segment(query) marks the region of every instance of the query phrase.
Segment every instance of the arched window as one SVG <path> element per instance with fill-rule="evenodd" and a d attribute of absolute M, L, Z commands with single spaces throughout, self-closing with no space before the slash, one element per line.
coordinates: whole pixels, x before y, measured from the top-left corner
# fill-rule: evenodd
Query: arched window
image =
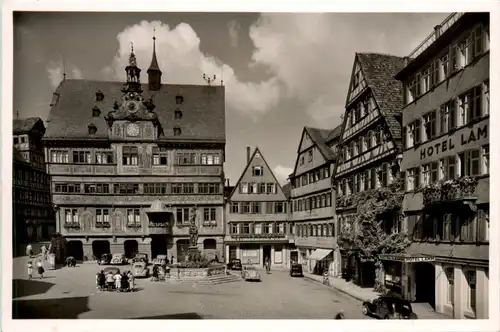
<path fill-rule="evenodd" d="M 465 274 L 466 279 L 468 284 L 468 299 L 467 297 L 468 303 L 468 307 L 474 312 L 476 312 L 476 271 L 472 270 L 468 270 Z"/>
<path fill-rule="evenodd" d="M 308 225 L 308 236 L 312 236 L 313 234 L 313 230 L 312 225 Z"/>
<path fill-rule="evenodd" d="M 447 302 L 452 305 L 454 304 L 454 268 L 450 267 L 445 269 L 445 272 L 448 284 L 447 291 Z"/>

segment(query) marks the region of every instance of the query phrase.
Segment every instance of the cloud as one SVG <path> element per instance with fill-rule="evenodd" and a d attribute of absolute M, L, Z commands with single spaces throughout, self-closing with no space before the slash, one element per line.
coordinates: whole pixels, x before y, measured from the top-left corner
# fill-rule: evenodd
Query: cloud
<path fill-rule="evenodd" d="M 279 164 L 273 169 L 273 172 L 280 184 L 284 184 L 286 183 L 289 176 L 293 171 L 293 169 L 288 167 L 283 166 Z"/>
<path fill-rule="evenodd" d="M 239 37 L 239 32 L 241 28 L 241 27 L 237 21 L 233 20 L 228 23 L 228 30 L 230 38 L 231 46 L 231 47 L 235 48 L 238 47 Z"/>
<path fill-rule="evenodd" d="M 254 119 L 266 112 L 278 103 L 280 95 L 280 90 L 278 82 L 274 77 L 260 82 L 243 82 L 239 80 L 232 67 L 226 64 L 221 64 L 217 58 L 202 53 L 200 49 L 200 39 L 190 25 L 182 23 L 173 28 L 159 21 L 150 22 L 142 20 L 140 23 L 126 28 L 117 35 L 119 47 L 111 65 L 100 71 L 103 78 L 115 80 L 124 80 L 124 69 L 128 62 L 132 42 L 139 67 L 145 72 L 150 65 L 152 48 L 151 36 L 154 26 L 156 30 L 156 49 L 159 65 L 162 71 L 162 83 L 191 84 L 207 84 L 202 78 L 203 73 L 211 76 L 223 72 L 224 82 L 226 90 L 226 104 L 229 109 L 250 115 Z M 221 84 L 218 77 L 215 84 Z"/>
<path fill-rule="evenodd" d="M 46 69 L 51 86 L 55 89 L 59 86 L 60 83 L 63 79 L 63 74 L 65 70 L 63 63 L 60 60 L 59 62 L 51 61 L 46 67 Z M 65 68 L 70 70 L 66 72 L 66 78 L 77 79 L 82 79 L 84 78 L 82 70 L 77 67 L 73 65 L 70 65 Z"/>

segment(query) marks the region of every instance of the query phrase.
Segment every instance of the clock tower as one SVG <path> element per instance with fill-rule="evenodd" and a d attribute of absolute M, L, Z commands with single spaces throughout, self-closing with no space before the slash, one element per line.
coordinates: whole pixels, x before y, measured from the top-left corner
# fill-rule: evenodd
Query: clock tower
<path fill-rule="evenodd" d="M 129 59 L 129 65 L 125 68 L 127 80 L 121 90 L 122 94 L 120 102 L 115 101 L 113 105 L 113 110 L 108 113 L 105 117 L 110 129 L 110 137 L 118 139 L 155 139 L 162 128 L 157 115 L 153 110 L 155 109 L 152 99 L 144 100 L 140 80 L 140 75 L 141 69 L 137 67 L 137 63 L 132 45 L 132 50 Z"/>

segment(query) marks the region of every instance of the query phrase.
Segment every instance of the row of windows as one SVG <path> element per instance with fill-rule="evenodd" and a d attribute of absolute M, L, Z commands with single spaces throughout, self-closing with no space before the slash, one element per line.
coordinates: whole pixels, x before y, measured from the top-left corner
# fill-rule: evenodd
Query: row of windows
<path fill-rule="evenodd" d="M 330 165 L 328 165 L 318 169 L 307 172 L 292 180 L 292 188 L 296 188 L 317 182 L 321 180 L 330 178 Z"/>
<path fill-rule="evenodd" d="M 29 190 L 16 190 L 15 193 L 15 199 L 18 201 L 25 201 L 28 203 L 49 203 L 50 201 L 50 194 L 47 192 L 41 192 Z"/>
<path fill-rule="evenodd" d="M 54 193 L 73 193 L 77 194 L 81 193 L 90 194 L 98 193 L 103 194 L 188 194 L 221 194 L 221 185 L 218 183 L 145 183 L 122 183 L 116 184 L 104 183 L 76 183 L 54 183 Z"/>
<path fill-rule="evenodd" d="M 470 242 L 489 242 L 489 209 L 478 209 L 476 213 L 471 213 L 460 211 L 452 212 L 454 213 L 438 214 L 414 215 L 408 216 L 408 229 L 413 229 L 413 240 L 429 241 Z"/>
<path fill-rule="evenodd" d="M 335 237 L 335 228 L 333 223 L 329 223 L 327 224 L 300 224 L 296 225 L 297 229 L 297 236 L 302 237 L 314 236 L 319 237 Z"/>
<path fill-rule="evenodd" d="M 73 151 L 72 156 L 72 163 L 97 164 L 115 164 L 114 151 L 96 151 L 93 155 L 91 150 L 87 150 L 83 151 Z M 176 165 L 197 164 L 198 160 L 200 165 L 217 165 L 221 164 L 220 153 L 204 153 L 178 152 L 176 155 Z M 122 150 L 122 165 L 138 165 L 139 154 L 137 146 L 124 146 Z M 153 165 L 168 165 L 168 149 L 161 147 L 153 147 L 151 161 Z M 51 150 L 50 155 L 50 159 L 52 163 L 69 163 L 69 150 Z"/>
<path fill-rule="evenodd" d="M 229 228 L 231 234 L 285 234 L 285 223 L 279 223 L 281 222 L 273 223 L 269 223 L 263 222 L 265 223 L 230 223 Z"/>
<path fill-rule="evenodd" d="M 14 136 L 13 139 L 13 143 L 14 145 L 27 143 L 28 141 L 28 137 L 27 135 L 23 135 L 21 136 Z"/>
<path fill-rule="evenodd" d="M 308 163 L 311 163 L 313 160 L 313 150 L 311 147 L 311 149 L 307 151 L 307 153 L 308 159 L 307 157 Z M 304 153 L 300 158 L 300 166 L 304 165 L 305 161 L 305 155 L 304 157 L 305 151 Z"/>
<path fill-rule="evenodd" d="M 367 96 L 361 100 L 359 100 L 354 109 L 350 109 L 347 113 L 346 129 L 351 127 L 364 118 L 369 114 L 376 108 L 375 101 L 371 96 Z"/>
<path fill-rule="evenodd" d="M 239 186 L 239 191 L 240 193 L 249 194 L 276 194 L 277 192 L 277 186 L 279 186 L 275 183 L 248 183 L 242 182 Z"/>
<path fill-rule="evenodd" d="M 384 163 L 377 167 L 371 168 L 364 171 L 339 180 L 339 183 L 337 187 L 337 195 L 338 197 L 350 195 L 355 193 L 387 186 L 391 184 L 393 180 L 393 175 L 391 167 L 389 163 Z"/>
<path fill-rule="evenodd" d="M 357 156 L 373 148 L 383 144 L 389 140 L 388 135 L 383 126 L 378 126 L 374 129 L 369 131 L 364 134 L 358 135 L 357 138 L 350 140 L 350 142 L 344 145 L 342 149 L 339 158 L 339 162 L 341 163 Z"/>
<path fill-rule="evenodd" d="M 51 210 L 47 208 L 39 207 L 41 208 L 33 207 L 28 207 L 26 208 L 20 209 L 16 211 L 16 214 L 20 215 L 23 217 L 28 217 L 26 218 L 34 217 L 43 218 L 47 218 L 52 215 Z"/>
<path fill-rule="evenodd" d="M 440 106 L 439 110 L 434 110 L 423 115 L 422 119 L 417 119 L 403 128 L 406 148 L 410 148 L 416 145 L 433 139 L 439 135 L 445 134 L 456 128 L 460 127 L 489 114 L 489 80 L 479 85 L 474 87 L 458 97 L 447 102 Z"/>
<path fill-rule="evenodd" d="M 412 76 L 405 85 L 405 97 L 407 105 L 417 98 L 431 90 L 435 86 L 447 78 L 455 72 L 468 65 L 476 58 L 480 56 L 489 49 L 489 32 L 481 24 L 473 29 L 471 33 L 462 40 L 457 43 L 452 45 L 442 53 L 440 57 L 431 61 L 422 71 Z"/>
<path fill-rule="evenodd" d="M 128 226 L 141 226 L 141 209 L 136 208 L 126 209 L 127 223 Z M 96 224 L 110 223 L 111 208 L 101 208 L 96 210 L 95 219 Z M 181 224 L 185 224 L 189 223 L 190 217 L 190 208 L 175 208 L 176 223 Z M 214 224 L 217 220 L 216 208 L 203 208 L 202 215 L 204 224 Z M 80 223 L 78 209 L 64 209 L 64 219 L 66 223 Z"/>
<path fill-rule="evenodd" d="M 406 191 L 414 190 L 422 187 L 428 186 L 441 180 L 453 180 L 465 176 L 476 176 L 489 174 L 489 145 L 485 145 L 480 149 L 474 149 L 465 151 L 456 155 L 448 156 L 437 161 L 406 170 Z"/>
<path fill-rule="evenodd" d="M 35 184 L 42 184 L 46 185 L 50 184 L 50 180 L 49 176 L 45 173 L 30 170 L 28 171 L 20 169 L 16 169 L 14 166 L 13 171 L 13 178 L 14 180 L 25 181 L 29 181 L 30 185 Z"/>
<path fill-rule="evenodd" d="M 293 201 L 293 212 L 304 211 L 308 211 L 319 208 L 328 207 L 332 206 L 331 193 L 326 193 L 308 197 L 307 198 L 297 199 Z"/>
<path fill-rule="evenodd" d="M 283 201 L 278 201 L 276 202 L 231 202 L 230 209 L 230 213 L 239 214 L 237 213 L 244 214 L 272 214 L 287 213 L 287 202 Z M 265 211 L 263 208 L 263 203 L 265 203 Z"/>

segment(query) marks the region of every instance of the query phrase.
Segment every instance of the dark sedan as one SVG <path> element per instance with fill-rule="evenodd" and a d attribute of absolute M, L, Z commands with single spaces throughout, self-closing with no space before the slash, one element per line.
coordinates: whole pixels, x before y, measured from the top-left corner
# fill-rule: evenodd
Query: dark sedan
<path fill-rule="evenodd" d="M 227 264 L 227 268 L 231 270 L 242 270 L 242 266 L 241 261 L 240 259 L 233 259 Z"/>
<path fill-rule="evenodd" d="M 418 317 L 412 310 L 410 302 L 394 296 L 381 296 L 371 301 L 364 301 L 362 307 L 362 311 L 364 315 L 370 315 L 385 319 L 417 319 Z"/>
<path fill-rule="evenodd" d="M 292 277 L 296 276 L 303 277 L 303 274 L 302 265 L 294 263 L 295 264 L 292 264 L 290 271 L 290 276 Z"/>

